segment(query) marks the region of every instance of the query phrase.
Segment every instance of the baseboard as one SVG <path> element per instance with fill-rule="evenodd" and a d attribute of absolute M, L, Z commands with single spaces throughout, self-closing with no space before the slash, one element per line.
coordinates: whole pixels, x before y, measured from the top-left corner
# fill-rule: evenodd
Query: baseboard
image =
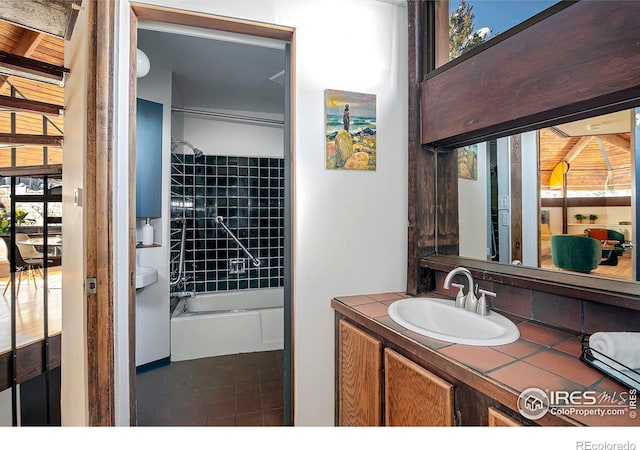
<path fill-rule="evenodd" d="M 141 374 L 170 364 L 171 360 L 169 355 L 168 357 L 164 358 L 141 365 L 136 367 L 136 374 Z"/>

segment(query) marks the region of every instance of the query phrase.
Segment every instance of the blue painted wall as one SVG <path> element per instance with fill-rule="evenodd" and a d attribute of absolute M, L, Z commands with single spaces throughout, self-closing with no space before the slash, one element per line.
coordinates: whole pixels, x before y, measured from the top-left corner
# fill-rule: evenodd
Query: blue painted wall
<path fill-rule="evenodd" d="M 162 173 L 162 139 L 163 105 L 159 103 L 149 101 L 138 98 L 137 103 L 136 130 L 136 218 L 156 218 L 161 217 Z"/>

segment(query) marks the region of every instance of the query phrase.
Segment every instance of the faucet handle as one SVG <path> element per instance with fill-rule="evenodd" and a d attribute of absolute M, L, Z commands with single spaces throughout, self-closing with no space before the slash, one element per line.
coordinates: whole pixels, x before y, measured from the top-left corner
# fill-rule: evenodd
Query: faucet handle
<path fill-rule="evenodd" d="M 491 296 L 495 298 L 496 297 L 496 293 L 484 290 L 484 289 L 477 290 L 482 294 L 478 302 L 476 313 L 487 317 L 490 313 L 490 308 L 486 296 L 487 295 Z"/>
<path fill-rule="evenodd" d="M 498 296 L 497 295 L 496 293 L 492 292 L 482 289 L 478 289 L 478 291 L 479 293 L 484 295 L 485 294 L 494 297 Z"/>
<path fill-rule="evenodd" d="M 455 306 L 460 308 L 464 308 L 466 300 L 465 296 L 463 292 L 464 285 L 463 284 L 455 283 L 451 283 L 451 286 L 458 288 L 459 290 L 456 296 L 455 302 Z"/>

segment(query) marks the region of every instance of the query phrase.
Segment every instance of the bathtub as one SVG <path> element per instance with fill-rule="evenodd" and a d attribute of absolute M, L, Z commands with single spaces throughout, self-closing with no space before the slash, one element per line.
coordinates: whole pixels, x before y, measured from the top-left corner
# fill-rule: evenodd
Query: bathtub
<path fill-rule="evenodd" d="M 244 290 L 221 293 L 205 293 L 181 299 L 177 305 L 171 317 L 171 361 L 188 360 L 222 355 L 283 349 L 284 343 L 284 311 L 283 304 L 284 292 L 283 288 Z"/>

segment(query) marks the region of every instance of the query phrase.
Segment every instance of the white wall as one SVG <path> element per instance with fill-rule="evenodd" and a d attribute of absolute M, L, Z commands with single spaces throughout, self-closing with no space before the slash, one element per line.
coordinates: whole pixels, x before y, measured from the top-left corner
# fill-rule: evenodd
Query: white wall
<path fill-rule="evenodd" d="M 571 207 L 567 208 L 568 234 L 578 234 L 583 233 L 585 228 L 603 228 L 616 230 L 624 234 L 626 240 L 633 240 L 632 232 L 633 228 L 632 225 L 620 225 L 619 221 L 632 221 L 632 208 L 628 206 L 606 207 L 600 207 L 591 206 L 587 207 Z M 596 214 L 598 217 L 595 224 L 591 224 L 588 218 L 583 220 L 582 224 L 577 224 L 577 221 L 573 215 L 580 213 L 588 217 L 591 214 Z"/>
<path fill-rule="evenodd" d="M 174 113 L 174 116 L 184 116 L 184 139 L 200 149 L 207 155 L 228 155 L 273 157 L 282 158 L 284 154 L 284 132 L 283 127 L 262 125 L 254 123 L 244 123 L 225 120 L 215 120 L 210 117 L 190 114 Z M 282 115 L 265 114 L 243 111 L 215 110 L 220 112 L 279 120 L 283 119 Z"/>
<path fill-rule="evenodd" d="M 404 6 L 366 0 L 273 0 L 255 1 L 221 0 L 214 2 L 191 0 L 149 0 L 145 2 L 181 9 L 295 27 L 295 135 L 294 184 L 295 193 L 294 258 L 294 319 L 295 425 L 332 425 L 334 421 L 334 314 L 329 301 L 333 296 L 404 290 L 406 286 L 407 224 L 407 12 Z M 328 171 L 324 167 L 324 90 L 329 88 L 377 94 L 377 172 Z M 124 51 L 119 56 L 119 71 L 127 71 L 128 61 Z M 129 44 L 124 36 L 118 47 L 127 49 Z M 119 258 L 126 254 L 126 248 L 118 248 Z M 118 114 L 128 114 L 122 107 Z"/>
<path fill-rule="evenodd" d="M 562 234 L 562 226 L 563 222 L 562 217 L 562 207 L 542 207 L 540 211 L 549 211 L 549 226 L 552 234 Z"/>
<path fill-rule="evenodd" d="M 0 391 L 0 427 L 12 427 L 12 388 L 11 388 Z M 18 403 L 18 409 L 19 407 L 19 401 Z M 19 418 L 19 411 L 18 416 Z"/>
<path fill-rule="evenodd" d="M 138 79 L 137 94 L 139 98 L 163 104 L 162 153 L 162 218 L 151 220 L 154 227 L 154 243 L 161 243 L 160 247 L 136 249 L 136 257 L 138 265 L 154 267 L 158 272 L 158 281 L 136 292 L 136 366 L 163 359 L 170 355 L 169 279 L 169 267 L 170 249 L 169 245 L 170 219 L 169 197 L 170 193 L 170 175 L 172 80 L 172 73 L 168 70 L 152 66 L 148 75 Z M 141 240 L 140 233 L 144 220 L 137 220 L 137 241 Z"/>
<path fill-rule="evenodd" d="M 477 180 L 458 178 L 458 204 L 459 226 L 459 255 L 476 259 L 486 260 L 488 254 L 487 243 L 488 223 L 487 225 L 488 205 L 487 154 L 487 142 L 477 144 L 478 153 L 477 170 Z"/>
<path fill-rule="evenodd" d="M 539 205 L 538 180 L 538 170 L 537 131 L 522 133 L 521 148 L 521 172 L 522 218 L 522 261 L 524 266 L 538 267 L 538 241 L 539 213 L 537 205 Z"/>
<path fill-rule="evenodd" d="M 86 146 L 87 105 L 86 101 L 87 91 L 86 69 L 87 57 L 87 17 L 86 8 L 80 10 L 71 41 L 65 41 L 65 67 L 70 68 L 71 73 L 65 87 L 65 149 L 63 153 L 63 163 L 64 167 L 62 199 L 63 211 L 63 239 L 64 257 L 62 261 L 64 302 L 62 309 L 61 401 L 62 426 L 83 426 L 88 424 L 88 388 L 86 324 L 86 298 L 84 291 L 85 268 L 84 259 L 84 212 L 82 206 L 74 206 L 74 190 L 84 188 L 84 174 Z M 126 254 L 121 257 L 126 261 Z"/>
<path fill-rule="evenodd" d="M 126 425 L 130 423 L 129 400 L 130 396 L 129 375 L 130 366 L 135 365 L 135 361 L 129 362 L 129 303 L 122 299 L 128 299 L 130 284 L 130 277 L 128 264 L 122 264 L 129 250 L 129 211 L 124 205 L 128 205 L 131 190 L 129 184 L 129 152 L 115 151 L 113 157 L 114 188 L 113 205 L 113 245 L 116 250 L 115 254 L 120 255 L 118 269 L 114 271 L 114 329 L 118 331 L 114 333 L 114 371 L 115 425 Z M 115 133 L 114 140 L 116 148 L 128 148 L 128 132 L 129 116 L 118 112 L 128 109 L 129 73 L 117 70 L 114 79 L 114 125 Z M 128 23 L 129 9 L 125 2 L 116 2 L 116 23 L 116 35 L 128 36 L 130 31 Z M 128 59 L 128 48 L 119 50 L 121 57 Z"/>

